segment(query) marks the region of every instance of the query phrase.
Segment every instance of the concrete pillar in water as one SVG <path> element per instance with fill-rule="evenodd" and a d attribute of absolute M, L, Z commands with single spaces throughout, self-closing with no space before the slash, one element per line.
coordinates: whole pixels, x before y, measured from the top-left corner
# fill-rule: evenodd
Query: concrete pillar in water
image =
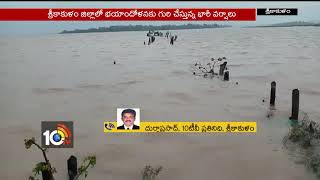
<path fill-rule="evenodd" d="M 271 88 L 270 101 L 270 105 L 273 106 L 275 105 L 276 89 L 276 82 L 274 81 L 272 82 L 271 83 Z"/>
<path fill-rule="evenodd" d="M 294 89 L 292 92 L 292 111 L 290 119 L 293 120 L 298 120 L 299 110 L 299 91 L 298 89 Z"/>

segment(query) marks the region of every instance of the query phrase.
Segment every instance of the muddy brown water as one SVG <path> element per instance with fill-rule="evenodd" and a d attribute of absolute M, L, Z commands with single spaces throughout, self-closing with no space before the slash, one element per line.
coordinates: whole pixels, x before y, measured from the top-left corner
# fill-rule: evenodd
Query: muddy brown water
<path fill-rule="evenodd" d="M 315 119 L 320 119 L 320 80 L 320 38 L 320 29 L 313 27 L 295 27 L 291 28 L 238 28 L 173 31 L 180 37 L 172 47 L 165 38 L 157 38 L 155 42 L 149 46 L 142 45 L 146 38 L 145 32 L 129 32 L 52 35 L 35 37 L 0 38 L 0 115 L 1 120 L 0 179 L 25 179 L 30 175 L 32 167 L 43 158 L 37 149 L 25 150 L 23 139 L 34 136 L 40 141 L 40 121 L 63 120 L 74 121 L 75 149 L 51 149 L 48 155 L 51 162 L 57 170 L 56 179 L 67 179 L 66 161 L 70 155 L 75 154 L 80 158 L 92 153 L 97 155 L 97 166 L 90 170 L 87 179 L 137 180 L 141 179 L 141 171 L 145 165 L 164 166 L 159 179 L 190 180 L 194 179 L 245 180 L 251 179 L 268 180 L 288 180 L 315 179 L 312 173 L 308 172 L 304 166 L 295 162 L 289 152 L 283 149 L 281 141 L 288 129 L 288 119 L 291 108 L 291 89 L 300 88 L 300 108 Z M 116 107 L 140 107 L 142 121 L 257 121 L 258 132 L 253 134 L 103 134 L 103 122 L 116 120 Z M 227 57 L 230 73 L 230 82 L 223 82 L 217 78 L 211 79 L 193 76 L 189 67 L 198 60 L 203 60 L 223 56 Z M 270 85 L 274 79 L 277 83 L 276 112 L 273 119 L 267 119 Z M 117 64 L 112 64 L 115 59 Z"/>

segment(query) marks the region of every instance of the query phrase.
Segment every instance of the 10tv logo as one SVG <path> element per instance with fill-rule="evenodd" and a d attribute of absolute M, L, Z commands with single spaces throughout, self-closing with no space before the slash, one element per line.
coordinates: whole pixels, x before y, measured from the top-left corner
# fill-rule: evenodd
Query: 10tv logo
<path fill-rule="evenodd" d="M 42 121 L 41 124 L 41 135 L 42 147 L 45 148 L 73 148 L 73 122 L 71 121 Z"/>

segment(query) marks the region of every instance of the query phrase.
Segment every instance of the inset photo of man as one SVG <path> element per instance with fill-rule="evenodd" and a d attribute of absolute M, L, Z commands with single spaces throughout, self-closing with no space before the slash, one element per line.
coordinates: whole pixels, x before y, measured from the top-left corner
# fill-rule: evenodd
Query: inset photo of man
<path fill-rule="evenodd" d="M 140 109 L 136 108 L 118 108 L 117 111 L 117 129 L 122 130 L 139 130 L 140 126 Z"/>

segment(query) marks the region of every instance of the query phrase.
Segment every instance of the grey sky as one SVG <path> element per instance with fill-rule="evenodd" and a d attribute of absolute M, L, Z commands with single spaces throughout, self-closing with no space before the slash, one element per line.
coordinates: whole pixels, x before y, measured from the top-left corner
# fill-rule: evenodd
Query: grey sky
<path fill-rule="evenodd" d="M 251 2 L 247 1 L 223 2 L 168 2 L 170 1 L 162 2 L 161 1 L 155 2 L 133 2 L 131 1 L 125 2 L 53 2 L 24 2 L 22 1 L 18 2 L 0 2 L 0 8 L 74 8 L 141 8 L 215 8 L 271 8 L 298 8 L 298 16 L 257 16 L 257 22 L 215 22 L 211 21 L 208 23 L 229 24 L 236 27 L 250 25 L 258 25 L 294 21 L 313 21 L 320 22 L 320 2 L 308 2 L 304 1 L 298 2 Z M 152 24 L 156 25 L 161 24 L 167 24 L 167 22 L 126 22 L 122 21 L 116 22 L 88 22 L 90 21 L 82 22 L 36 22 L 32 21 L 26 22 L 21 22 L 18 21 L 14 22 L 0 22 L 0 35 L 22 35 L 45 34 L 57 33 L 63 30 L 83 29 L 95 27 L 115 25 L 140 24 Z M 176 24 L 184 24 L 189 22 L 173 22 Z M 200 24 L 205 22 L 196 22 Z"/>

